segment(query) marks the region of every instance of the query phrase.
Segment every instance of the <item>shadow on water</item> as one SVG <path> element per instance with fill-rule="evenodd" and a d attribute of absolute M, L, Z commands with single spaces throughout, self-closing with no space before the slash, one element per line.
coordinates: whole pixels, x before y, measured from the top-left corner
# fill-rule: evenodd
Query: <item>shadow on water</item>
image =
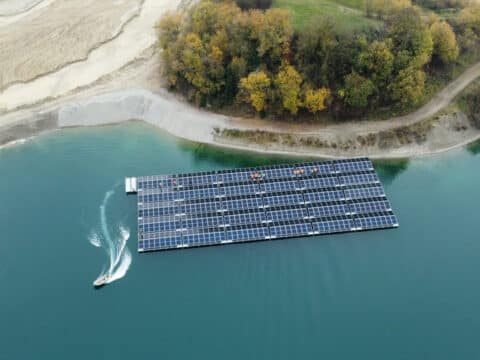
<path fill-rule="evenodd" d="M 186 141 L 182 141 L 179 145 L 182 151 L 190 153 L 193 157 L 194 161 L 198 163 L 205 162 L 213 162 L 224 167 L 244 167 L 292 163 L 302 162 L 312 160 L 311 158 L 290 157 L 268 154 L 262 154 L 245 151 L 230 149 L 204 144 L 200 144 Z"/>
<path fill-rule="evenodd" d="M 467 149 L 471 154 L 476 155 L 480 154 L 480 140 L 468 145 L 467 148 Z"/>
<path fill-rule="evenodd" d="M 397 160 L 382 160 L 374 161 L 374 165 L 377 172 L 380 178 L 384 184 L 391 184 L 397 176 L 398 176 L 406 170 L 407 170 L 409 163 L 409 159 L 401 159 Z"/>
<path fill-rule="evenodd" d="M 288 157 L 284 156 L 267 154 L 251 153 L 246 151 L 227 149 L 210 145 L 202 144 L 186 141 L 181 141 L 179 144 L 180 149 L 186 153 L 190 153 L 197 164 L 204 162 L 209 163 L 215 163 L 220 167 L 244 167 L 292 163 L 308 161 L 318 161 L 322 159 L 314 158 Z M 409 159 L 401 159 L 399 160 L 382 160 L 374 161 L 375 167 L 381 179 L 384 184 L 390 184 L 398 175 L 407 170 L 409 163 Z"/>

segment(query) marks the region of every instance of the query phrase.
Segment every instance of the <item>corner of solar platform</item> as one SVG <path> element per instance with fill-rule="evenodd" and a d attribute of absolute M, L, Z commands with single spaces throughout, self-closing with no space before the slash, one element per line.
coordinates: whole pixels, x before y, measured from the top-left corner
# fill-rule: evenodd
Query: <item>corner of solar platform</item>
<path fill-rule="evenodd" d="M 138 252 L 144 252 L 279 239 L 396 228 L 399 224 L 372 164 L 368 157 L 344 160 L 267 166 L 184 174 L 134 177 L 125 178 L 125 190 L 127 194 L 137 194 L 138 220 Z"/>

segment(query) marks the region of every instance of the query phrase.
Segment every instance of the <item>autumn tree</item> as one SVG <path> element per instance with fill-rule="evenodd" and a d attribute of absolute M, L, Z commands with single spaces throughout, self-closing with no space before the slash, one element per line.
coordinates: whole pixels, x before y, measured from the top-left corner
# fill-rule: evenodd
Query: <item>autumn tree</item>
<path fill-rule="evenodd" d="M 282 9 L 270 9 L 264 12 L 257 10 L 249 11 L 250 31 L 251 29 L 250 38 L 256 42 L 257 46 L 257 52 L 262 62 L 271 72 L 280 66 L 285 56 L 289 51 L 290 44 L 293 33 L 293 29 L 289 12 Z"/>
<path fill-rule="evenodd" d="M 167 12 L 162 18 L 158 24 L 157 29 L 160 34 L 159 40 L 159 44 L 162 49 L 168 48 L 168 45 L 176 42 L 181 32 L 182 21 L 183 17 L 179 12 Z"/>
<path fill-rule="evenodd" d="M 279 96 L 282 106 L 282 108 L 288 111 L 293 115 L 297 114 L 298 110 L 302 103 L 300 98 L 302 81 L 303 81 L 301 76 L 294 67 L 288 64 L 284 64 L 280 69 L 278 73 L 275 78 L 274 84 Z"/>
<path fill-rule="evenodd" d="M 239 88 L 240 88 L 239 98 L 240 100 L 249 104 L 258 112 L 261 112 L 265 110 L 267 105 L 267 101 L 271 91 L 271 81 L 267 74 L 263 71 L 259 71 L 251 73 L 246 77 L 241 79 Z"/>
<path fill-rule="evenodd" d="M 316 18 L 301 30 L 294 32 L 289 11 L 280 9 L 258 10 L 269 0 L 236 0 L 247 10 L 243 10 L 232 0 L 200 0 L 187 14 L 169 13 L 158 23 L 159 41 L 163 62 L 162 69 L 170 87 L 202 106 L 223 107 L 243 102 L 252 106 L 257 112 L 276 115 L 286 113 L 297 115 L 302 108 L 315 115 L 333 104 L 332 111 L 336 114 L 347 114 L 351 109 L 372 110 L 377 106 L 414 105 L 423 97 L 426 79 L 425 70 L 431 59 L 444 64 L 455 61 L 459 53 L 457 39 L 463 48 L 475 46 L 480 38 L 480 5 L 470 4 L 461 11 L 453 27 L 435 15 L 422 13 L 407 0 L 365 0 L 371 14 L 385 18 L 384 27 L 356 32 L 339 32 L 333 21 L 323 17 Z M 445 5 L 464 0 L 441 0 Z M 454 29 L 462 33 L 456 40 Z M 413 0 L 417 3 L 431 0 Z"/>
<path fill-rule="evenodd" d="M 192 85 L 198 90 L 200 94 L 207 95 L 213 94 L 220 90 L 222 83 L 222 73 L 223 69 L 221 63 L 222 54 L 220 49 L 212 47 L 209 53 L 196 33 L 188 33 L 185 39 L 184 47 L 179 60 L 183 75 L 187 82 Z"/>
<path fill-rule="evenodd" d="M 448 23 L 444 21 L 434 23 L 431 27 L 431 30 L 434 47 L 433 48 L 433 56 L 438 59 L 444 64 L 447 64 L 454 61 L 458 58 L 459 52 L 459 48 L 457 43 L 456 36 L 452 28 Z"/>
<path fill-rule="evenodd" d="M 221 11 L 227 9 L 227 7 L 220 4 L 216 4 L 210 1 L 203 1 L 193 8 L 190 17 L 190 31 L 195 33 L 200 36 L 203 42 L 208 42 L 213 35 L 220 29 L 222 23 L 227 17 L 228 13 L 225 11 Z"/>
<path fill-rule="evenodd" d="M 314 115 L 326 109 L 327 103 L 331 97 L 331 93 L 330 89 L 326 88 L 322 88 L 315 90 L 310 88 L 305 91 L 304 101 L 304 105 L 307 110 Z"/>

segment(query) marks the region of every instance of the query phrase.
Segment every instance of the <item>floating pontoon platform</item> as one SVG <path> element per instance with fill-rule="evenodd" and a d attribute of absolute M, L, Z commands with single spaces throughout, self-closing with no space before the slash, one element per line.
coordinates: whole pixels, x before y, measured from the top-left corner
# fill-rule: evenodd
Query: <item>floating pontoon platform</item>
<path fill-rule="evenodd" d="M 279 165 L 195 173 L 126 178 L 126 193 L 138 193 L 138 252 L 184 248 L 309 236 L 399 227 L 398 222 L 370 160 L 366 158 L 359 159 Z"/>
<path fill-rule="evenodd" d="M 126 178 L 125 181 L 125 190 L 127 194 L 132 194 L 137 193 L 137 179 L 133 177 L 131 178 Z"/>

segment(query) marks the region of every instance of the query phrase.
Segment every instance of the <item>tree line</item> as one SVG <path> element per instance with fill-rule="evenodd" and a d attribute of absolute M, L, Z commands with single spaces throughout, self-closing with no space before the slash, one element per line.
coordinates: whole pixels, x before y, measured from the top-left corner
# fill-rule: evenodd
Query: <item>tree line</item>
<path fill-rule="evenodd" d="M 225 107 L 246 105 L 259 114 L 277 117 L 302 113 L 317 114 L 325 110 L 338 117 L 360 114 L 379 107 L 407 107 L 416 105 L 424 95 L 428 69 L 445 69 L 457 60 L 460 52 L 476 47 L 480 40 L 480 5 L 471 5 L 463 9 L 454 25 L 431 14 L 427 19 L 418 8 L 404 0 L 371 0 L 371 6 L 381 1 L 391 4 L 381 15 L 385 25 L 382 29 L 350 34 L 340 33 L 328 18 L 318 18 L 300 31 L 294 31 L 289 12 L 281 9 L 255 9 L 243 10 L 233 1 L 212 2 L 208 0 L 198 3 L 188 14 L 168 13 L 159 23 L 160 44 L 164 63 L 163 68 L 171 88 L 184 94 L 191 101 L 201 106 Z"/>

